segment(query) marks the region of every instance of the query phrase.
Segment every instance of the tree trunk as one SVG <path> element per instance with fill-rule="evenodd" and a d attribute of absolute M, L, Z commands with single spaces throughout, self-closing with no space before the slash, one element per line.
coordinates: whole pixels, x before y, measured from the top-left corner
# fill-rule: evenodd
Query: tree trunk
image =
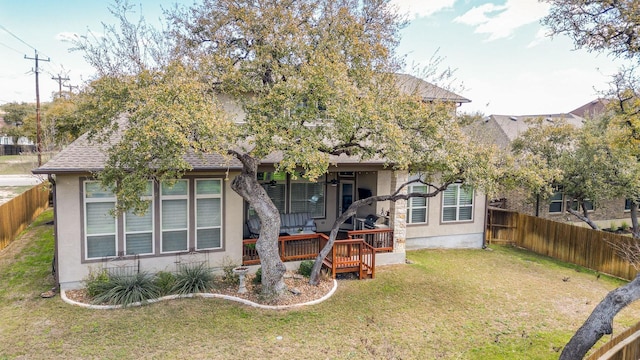
<path fill-rule="evenodd" d="M 284 275 L 286 268 L 280 257 L 278 243 L 280 224 L 279 212 L 263 188 L 257 180 L 257 167 L 260 162 L 245 154 L 234 154 L 243 164 L 243 169 L 240 175 L 234 178 L 231 184 L 231 188 L 244 198 L 256 212 L 261 222 L 260 234 L 256 243 L 256 249 L 260 259 L 262 270 L 262 294 L 269 299 L 280 296 L 286 289 L 284 281 Z"/>
<path fill-rule="evenodd" d="M 559 360 L 574 360 L 583 359 L 584 356 L 603 335 L 612 333 L 613 329 L 612 325 L 614 316 L 626 306 L 640 298 L 640 276 L 636 276 L 634 280 L 622 287 L 615 289 L 608 293 L 604 299 L 599 303 L 585 322 L 577 331 L 564 348 L 560 356 Z"/>
<path fill-rule="evenodd" d="M 640 239 L 640 230 L 638 222 L 638 205 L 636 201 L 631 201 L 631 206 L 630 213 L 632 225 L 632 229 L 631 230 L 634 238 L 636 239 Z"/>

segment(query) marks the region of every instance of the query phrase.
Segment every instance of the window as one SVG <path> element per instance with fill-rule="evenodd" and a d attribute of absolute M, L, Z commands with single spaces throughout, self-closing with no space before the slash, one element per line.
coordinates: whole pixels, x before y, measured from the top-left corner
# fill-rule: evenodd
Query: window
<path fill-rule="evenodd" d="M 443 192 L 442 219 L 443 222 L 468 221 L 473 220 L 473 196 L 474 194 L 473 189 L 466 189 L 459 184 L 452 184 Z"/>
<path fill-rule="evenodd" d="M 257 175 L 257 179 L 262 185 L 266 192 L 280 213 L 286 213 L 286 182 L 287 174 L 284 172 L 259 172 Z M 249 216 L 255 216 L 253 209 L 249 209 Z"/>
<path fill-rule="evenodd" d="M 425 223 L 427 220 L 427 214 L 428 202 L 427 198 L 417 197 L 411 197 L 407 202 L 407 223 Z M 408 186 L 408 193 L 427 193 L 428 187 L 422 184 L 417 185 L 412 185 Z"/>
<path fill-rule="evenodd" d="M 550 199 L 549 209 L 549 213 L 562 213 L 563 211 L 563 191 L 561 190 L 556 190 Z"/>
<path fill-rule="evenodd" d="M 290 208 L 290 213 L 311 213 L 314 218 L 321 218 L 325 216 L 325 184 L 316 182 L 309 182 L 303 179 L 291 181 L 290 191 L 291 191 L 290 197 L 291 201 Z"/>
<path fill-rule="evenodd" d="M 582 212 L 582 208 L 581 204 L 578 200 L 574 200 L 570 202 L 570 206 L 573 210 Z M 595 209 L 594 205 L 592 201 L 588 199 L 585 199 L 584 202 L 586 208 L 588 212 L 593 211 Z"/>
<path fill-rule="evenodd" d="M 221 236 L 222 238 L 222 183 L 220 179 L 195 179 L 196 240 L 196 250 L 222 248 Z"/>
<path fill-rule="evenodd" d="M 125 255 L 135 255 L 152 254 L 154 251 L 154 239 L 153 232 L 154 228 L 153 224 L 154 214 L 153 187 L 153 183 L 149 181 L 145 192 L 141 199 L 149 202 L 148 206 L 144 215 L 136 215 L 133 211 L 129 211 L 124 215 L 125 241 Z"/>
<path fill-rule="evenodd" d="M 84 184 L 84 214 L 85 258 L 91 259 L 117 256 L 117 219 L 110 213 L 115 207 L 116 202 L 115 195 L 109 190 L 102 189 L 100 183 L 95 181 L 86 181 Z"/>
<path fill-rule="evenodd" d="M 162 183 L 160 191 L 161 205 L 161 252 L 169 252 L 186 251 L 188 248 L 188 218 L 189 214 L 188 209 L 189 182 L 185 179 L 181 180 L 177 180 L 172 187 L 167 183 Z"/>
<path fill-rule="evenodd" d="M 626 199 L 625 200 L 625 205 L 624 212 L 631 211 L 632 203 L 632 199 L 628 198 Z"/>

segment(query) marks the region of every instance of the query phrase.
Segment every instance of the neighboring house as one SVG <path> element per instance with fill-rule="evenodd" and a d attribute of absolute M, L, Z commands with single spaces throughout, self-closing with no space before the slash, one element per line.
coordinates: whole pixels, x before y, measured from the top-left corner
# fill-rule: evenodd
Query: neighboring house
<path fill-rule="evenodd" d="M 238 265 L 243 259 L 243 240 L 250 235 L 246 225 L 253 212 L 239 195 L 230 188 L 230 183 L 242 167 L 237 160 L 226 160 L 216 155 L 186 156 L 193 169 L 172 187 L 150 182 L 145 198 L 151 201 L 148 212 L 143 216 L 127 213 L 114 218 L 108 214 L 117 200 L 111 192 L 103 190 L 91 175 L 103 169 L 106 158 L 103 146 L 89 143 L 85 134 L 33 173 L 53 175 L 54 183 L 57 281 L 63 289 L 79 287 L 92 269 L 106 266 L 136 266 L 145 271 L 174 271 L 177 262 L 206 259 L 213 266 L 229 259 Z M 385 215 L 377 226 L 393 230 L 393 244 L 391 252 L 376 254 L 376 264 L 405 263 L 405 249 L 429 248 L 479 248 L 483 246 L 486 207 L 484 195 L 454 184 L 439 196 L 429 199 L 414 199 L 394 203 L 382 202 L 360 208 L 356 216 L 344 226 L 346 230 L 362 226 L 366 217 L 371 214 Z M 258 177 L 281 213 L 311 213 L 318 232 L 329 231 L 338 215 L 355 200 L 372 195 L 390 194 L 411 176 L 405 171 L 394 171 L 386 168 L 383 161 L 360 161 L 343 155 L 331 159 L 333 165 L 327 174 L 316 182 L 272 172 L 278 157 L 271 156 L 263 160 Z M 460 103 L 470 101 L 425 82 L 422 91 L 426 101 L 439 97 Z M 425 191 L 424 187 L 413 185 L 412 191 Z M 420 81 L 408 77 L 407 81 Z"/>
<path fill-rule="evenodd" d="M 511 143 L 533 125 L 529 120 L 542 119 L 546 122 L 551 123 L 561 121 L 578 128 L 583 126 L 585 119 L 581 115 L 589 117 L 598 114 L 603 111 L 607 100 L 597 99 L 567 114 L 549 114 L 518 116 L 508 115 L 490 115 L 471 125 L 470 130 L 476 138 L 498 145 L 501 149 L 510 149 Z M 496 206 L 534 216 L 538 216 L 564 222 L 570 222 L 580 225 L 584 223 L 565 211 L 570 204 L 572 199 L 565 195 L 560 189 L 549 199 L 543 199 L 521 191 L 514 191 L 499 195 L 495 202 Z M 623 221 L 630 225 L 630 204 L 621 198 L 601 201 L 595 206 L 588 202 L 587 206 L 591 207 L 590 218 L 603 228 L 609 228 L 612 222 L 619 226 Z"/>

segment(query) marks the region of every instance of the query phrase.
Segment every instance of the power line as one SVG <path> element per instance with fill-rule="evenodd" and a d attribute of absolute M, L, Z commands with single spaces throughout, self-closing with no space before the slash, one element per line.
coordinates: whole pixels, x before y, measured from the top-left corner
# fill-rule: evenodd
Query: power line
<path fill-rule="evenodd" d="M 0 41 L 0 45 L 1 45 L 7 48 L 8 49 L 13 51 L 17 53 L 22 55 L 24 53 L 20 51 L 1 42 Z"/>
<path fill-rule="evenodd" d="M 13 37 L 21 42 L 25 45 L 29 47 L 34 50 L 36 50 L 35 47 L 32 46 L 13 33 L 5 27 L 4 26 L 0 24 L 0 29 L 2 29 L 12 36 Z"/>

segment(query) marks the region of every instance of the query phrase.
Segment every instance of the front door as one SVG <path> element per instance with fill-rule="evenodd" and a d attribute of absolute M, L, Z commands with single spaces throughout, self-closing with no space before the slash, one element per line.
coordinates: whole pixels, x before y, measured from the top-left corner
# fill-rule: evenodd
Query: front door
<path fill-rule="evenodd" d="M 339 185 L 339 205 L 338 214 L 340 215 L 347 210 L 349 206 L 353 203 L 354 199 L 354 190 L 355 184 L 354 180 L 340 180 Z M 353 225 L 354 221 L 352 216 L 344 223 L 340 225 L 340 229 L 346 229 L 353 230 Z"/>

